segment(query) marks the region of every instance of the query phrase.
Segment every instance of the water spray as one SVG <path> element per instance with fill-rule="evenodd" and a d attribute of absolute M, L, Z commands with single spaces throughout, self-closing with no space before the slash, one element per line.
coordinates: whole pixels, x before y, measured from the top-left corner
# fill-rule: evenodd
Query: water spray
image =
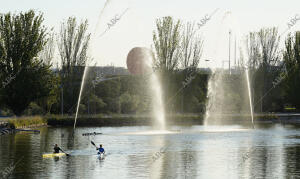
<path fill-rule="evenodd" d="M 250 106 L 250 110 L 251 114 L 252 126 L 254 130 L 254 119 L 253 112 L 252 97 L 250 82 L 249 77 L 249 71 L 247 67 L 246 69 L 246 77 L 248 89 L 249 100 Z"/>

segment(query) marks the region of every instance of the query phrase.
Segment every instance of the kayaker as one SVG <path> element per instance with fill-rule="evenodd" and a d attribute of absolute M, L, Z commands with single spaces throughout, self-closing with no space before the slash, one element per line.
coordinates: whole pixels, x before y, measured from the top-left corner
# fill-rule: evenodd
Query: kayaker
<path fill-rule="evenodd" d="M 60 151 L 64 152 L 63 151 L 60 147 L 57 146 L 59 145 L 55 144 L 54 149 L 54 153 L 59 153 Z"/>
<path fill-rule="evenodd" d="M 105 151 L 103 147 L 102 148 L 102 144 L 100 144 L 100 148 L 96 147 L 96 150 L 99 150 L 98 154 L 105 154 Z"/>

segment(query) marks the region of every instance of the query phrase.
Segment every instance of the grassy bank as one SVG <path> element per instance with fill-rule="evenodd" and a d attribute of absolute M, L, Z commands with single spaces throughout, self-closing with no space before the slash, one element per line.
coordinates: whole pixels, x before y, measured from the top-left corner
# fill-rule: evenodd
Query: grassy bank
<path fill-rule="evenodd" d="M 154 120 L 148 115 L 130 115 L 118 114 L 104 115 L 98 114 L 100 115 L 89 115 L 79 116 L 77 120 L 77 126 L 123 126 L 146 125 L 153 125 L 155 120 Z M 0 119 L 0 122 L 4 121 L 8 122 L 10 127 L 15 128 L 28 128 L 40 126 L 44 125 L 57 126 L 74 126 L 74 116 L 49 115 L 47 116 L 37 116 L 19 117 Z M 174 114 L 172 115 L 166 115 L 166 121 L 167 125 L 199 125 L 203 124 L 203 114 Z M 246 115 L 242 116 L 230 116 L 222 115 L 217 117 L 224 119 L 224 122 L 228 121 L 233 123 L 237 122 L 246 121 L 250 122 L 251 116 Z M 280 118 L 274 114 L 258 114 L 254 116 L 256 122 L 262 121 L 276 121 Z M 226 120 L 227 117 L 230 120 Z"/>
<path fill-rule="evenodd" d="M 279 117 L 275 114 L 269 113 L 271 114 L 259 114 L 254 117 L 255 120 L 260 121 L 265 121 L 272 120 L 270 121 L 279 120 Z"/>
<path fill-rule="evenodd" d="M 154 120 L 148 115 L 131 115 L 114 114 L 110 115 L 96 115 L 80 116 L 78 117 L 76 126 L 124 126 L 145 125 L 153 125 L 155 120 Z M 49 115 L 47 116 L 39 116 L 17 117 L 0 119 L 0 122 L 8 122 L 10 128 L 28 128 L 40 126 L 44 125 L 57 126 L 74 126 L 74 116 Z M 177 114 L 175 115 L 170 115 L 166 117 L 167 124 L 180 124 L 184 125 L 195 124 L 202 124 L 202 115 Z"/>
<path fill-rule="evenodd" d="M 45 125 L 47 125 L 47 120 L 44 118 L 40 116 L 30 116 L 26 117 L 16 117 L 10 118 L 0 119 L 2 121 L 8 122 L 9 127 L 12 128 L 30 128 Z"/>
<path fill-rule="evenodd" d="M 124 126 L 145 125 L 152 125 L 154 121 L 151 117 L 143 115 L 121 115 L 115 114 L 113 115 L 106 115 L 84 116 L 80 116 L 78 117 L 76 126 Z M 202 124 L 202 116 L 198 115 L 173 115 L 171 116 L 167 116 L 167 123 L 170 124 Z M 47 119 L 48 125 L 55 126 L 73 126 L 74 124 L 74 117 L 72 116 L 49 116 L 51 117 L 47 117 Z"/>

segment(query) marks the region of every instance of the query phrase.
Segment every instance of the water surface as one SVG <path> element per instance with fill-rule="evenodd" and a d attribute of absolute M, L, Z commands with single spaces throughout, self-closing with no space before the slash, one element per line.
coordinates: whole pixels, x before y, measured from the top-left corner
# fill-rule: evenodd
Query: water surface
<path fill-rule="evenodd" d="M 19 133 L 15 135 L 0 136 L 1 143 L 0 152 L 0 172 L 5 170 L 9 166 L 17 165 L 9 178 L 92 178 L 210 178 L 300 178 L 300 133 L 298 128 L 290 126 L 274 126 L 255 129 L 251 129 L 241 126 L 213 126 L 209 127 L 199 126 L 191 126 L 187 127 L 173 126 L 170 131 L 155 131 L 149 127 L 113 127 L 91 128 L 77 128 L 73 136 L 73 128 L 42 128 L 40 134 Z M 42 153 L 51 153 L 55 142 L 73 156 L 47 159 L 42 158 Z M 94 141 L 98 145 L 103 144 L 107 153 L 103 161 L 97 158 L 97 151 L 90 141 Z M 82 133 L 95 132 L 104 134 L 93 136 L 82 136 Z"/>

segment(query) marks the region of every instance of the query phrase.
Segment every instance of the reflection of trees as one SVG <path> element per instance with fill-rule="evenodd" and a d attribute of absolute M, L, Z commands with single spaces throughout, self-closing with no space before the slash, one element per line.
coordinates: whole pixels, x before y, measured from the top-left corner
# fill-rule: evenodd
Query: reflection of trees
<path fill-rule="evenodd" d="M 282 146 L 270 146 L 265 142 L 255 147 L 252 143 L 246 150 L 244 147 L 239 149 L 237 156 L 238 156 L 237 162 L 235 166 L 230 169 L 238 173 L 238 178 L 283 178 L 285 174 L 284 168 L 284 158 L 282 150 Z"/>
<path fill-rule="evenodd" d="M 24 135 L 16 134 L 18 135 L 11 136 L 8 148 L 9 154 L 8 156 L 13 156 L 14 159 L 12 163 L 15 164 L 22 158 L 22 159 L 18 164 L 15 169 L 13 173 L 13 175 L 18 175 L 19 171 L 20 172 L 22 173 L 22 177 L 26 178 L 30 178 L 31 177 L 31 173 L 30 171 L 34 168 L 36 164 L 33 163 L 33 161 L 32 157 L 35 153 L 39 153 L 39 148 L 32 147 L 33 142 L 30 135 Z M 15 144 L 23 144 L 21 148 Z M 12 161 L 9 159 L 5 161 Z M 10 162 L 7 166 L 11 164 Z M 1 156 L 1 160 L 2 162 L 2 158 Z"/>
<path fill-rule="evenodd" d="M 179 145 L 174 140 L 170 141 L 168 140 L 161 146 L 168 149 L 153 163 L 151 163 L 151 168 L 150 175 L 153 176 L 158 176 L 163 179 L 168 178 L 166 179 L 175 178 L 196 178 L 197 174 L 197 152 L 193 151 L 191 151 L 192 146 L 194 146 L 193 142 L 187 143 L 185 142 Z"/>
<path fill-rule="evenodd" d="M 296 178 L 298 177 L 295 177 L 300 175 L 300 146 L 299 145 L 297 146 L 286 147 L 285 150 L 285 155 L 286 153 L 285 159 L 286 157 L 285 164 L 286 162 L 285 167 L 286 178 Z"/>

